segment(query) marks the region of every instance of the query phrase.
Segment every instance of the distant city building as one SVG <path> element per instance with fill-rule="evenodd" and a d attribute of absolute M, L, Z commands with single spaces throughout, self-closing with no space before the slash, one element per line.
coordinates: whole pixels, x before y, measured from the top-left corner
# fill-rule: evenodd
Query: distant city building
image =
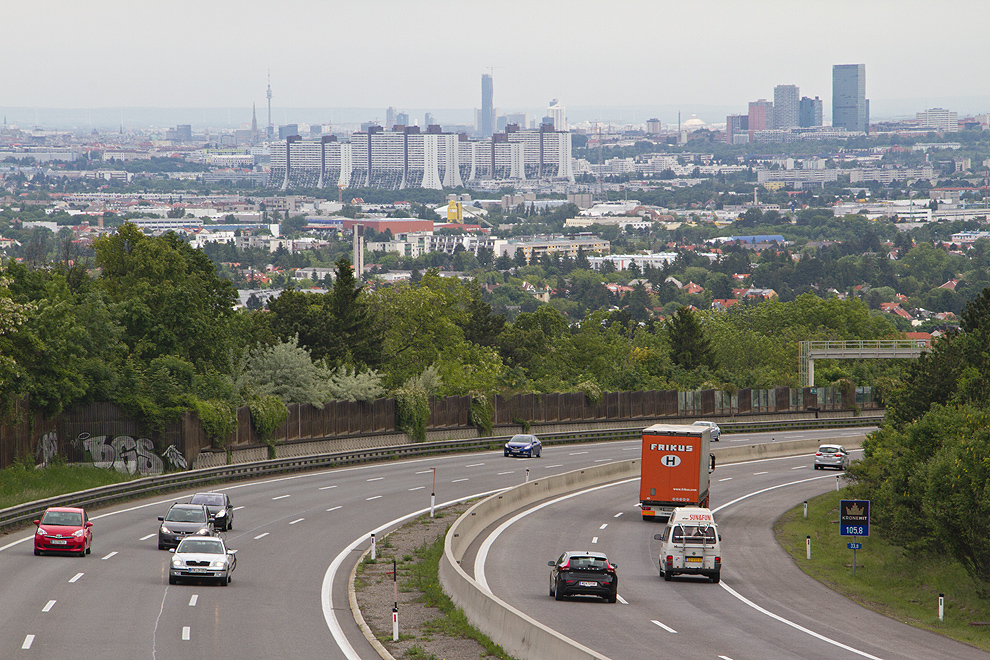
<path fill-rule="evenodd" d="M 428 128 L 430 126 L 437 125 L 437 122 L 433 114 L 427 111 L 424 116 L 424 127 Z"/>
<path fill-rule="evenodd" d="M 662 124 L 660 120 L 656 118 L 652 118 L 646 121 L 646 130 L 648 134 L 655 135 L 660 135 L 662 128 Z"/>
<path fill-rule="evenodd" d="M 495 123 L 495 118 L 493 100 L 493 83 L 492 76 L 488 74 L 482 74 L 482 103 L 479 129 L 479 133 L 482 138 L 489 137 L 493 135 Z"/>
<path fill-rule="evenodd" d="M 799 103 L 799 127 L 804 128 L 823 126 L 823 102 L 817 95 L 814 99 L 807 97 L 802 97 Z"/>
<path fill-rule="evenodd" d="M 930 127 L 942 132 L 958 132 L 958 113 L 941 108 L 933 108 L 925 111 L 916 113 L 917 122 L 920 127 Z"/>
<path fill-rule="evenodd" d="M 386 111 L 386 118 L 385 125 L 390 128 L 396 124 L 396 116 L 397 112 L 395 108 L 390 106 Z"/>
<path fill-rule="evenodd" d="M 566 117 L 566 111 L 564 107 L 560 105 L 557 99 L 553 99 L 548 106 L 547 111 L 547 116 L 551 118 L 554 129 L 560 131 L 565 131 L 569 129 Z"/>
<path fill-rule="evenodd" d="M 866 85 L 865 64 L 833 65 L 832 126 L 849 130 L 868 133 L 869 123 L 869 103 L 865 95 Z"/>
<path fill-rule="evenodd" d="M 177 142 L 187 142 L 192 140 L 192 134 L 191 125 L 177 125 L 175 129 L 170 129 L 166 130 L 166 140 Z"/>
<path fill-rule="evenodd" d="M 773 129 L 774 125 L 774 108 L 773 103 L 764 99 L 749 103 L 748 126 L 748 131 L 760 131 Z"/>
<path fill-rule="evenodd" d="M 727 144 L 738 144 L 737 138 L 746 137 L 744 143 L 749 143 L 749 137 L 748 133 L 749 127 L 749 115 L 730 115 L 726 117 L 726 140 Z"/>
<path fill-rule="evenodd" d="M 392 127 L 396 125 L 405 127 L 410 125 L 410 118 L 408 113 L 400 112 L 395 115 L 394 123 L 387 124 L 387 128 L 391 129 Z"/>
<path fill-rule="evenodd" d="M 278 131 L 278 140 L 284 140 L 291 136 L 299 136 L 298 124 L 286 124 L 288 125 L 279 126 Z"/>
<path fill-rule="evenodd" d="M 777 85 L 774 89 L 773 117 L 774 117 L 773 127 L 779 129 L 791 128 L 799 126 L 799 88 L 795 85 Z"/>

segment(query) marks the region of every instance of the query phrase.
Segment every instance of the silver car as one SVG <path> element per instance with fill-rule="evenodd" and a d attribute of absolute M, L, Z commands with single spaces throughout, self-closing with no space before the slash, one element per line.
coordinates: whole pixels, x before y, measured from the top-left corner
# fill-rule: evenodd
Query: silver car
<path fill-rule="evenodd" d="M 218 537 L 189 537 L 182 540 L 174 551 L 170 561 L 169 576 L 169 584 L 175 584 L 184 579 L 199 579 L 216 580 L 221 586 L 225 586 L 231 582 L 231 576 L 236 566 L 236 550 L 227 549 L 223 540 Z"/>
<path fill-rule="evenodd" d="M 699 420 L 694 422 L 691 426 L 696 426 L 707 427 L 711 429 L 711 441 L 718 441 L 720 437 L 721 432 L 720 428 L 717 423 L 710 421 L 703 421 Z"/>
<path fill-rule="evenodd" d="M 842 445 L 821 445 L 815 455 L 814 469 L 823 469 L 827 467 L 843 470 L 848 469 L 851 459 L 849 453 Z"/>

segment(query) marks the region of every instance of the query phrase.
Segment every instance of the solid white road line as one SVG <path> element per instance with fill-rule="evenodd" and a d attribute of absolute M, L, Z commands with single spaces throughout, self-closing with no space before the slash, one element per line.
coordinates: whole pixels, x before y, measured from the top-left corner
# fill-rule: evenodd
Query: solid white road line
<path fill-rule="evenodd" d="M 325 490 L 330 489 L 337 488 L 337 485 L 332 485 L 330 486 L 320 487 L 319 490 Z"/>
<path fill-rule="evenodd" d="M 188 605 L 188 606 L 192 607 L 196 606 L 198 600 L 198 596 L 197 594 L 193 594 L 190 598 Z"/>
<path fill-rule="evenodd" d="M 269 535 L 269 532 L 265 532 L 255 537 L 254 536 L 254 540 L 258 540 L 265 537 Z"/>
<path fill-rule="evenodd" d="M 610 459 L 598 459 L 593 462 L 608 462 L 614 460 L 609 458 Z"/>
<path fill-rule="evenodd" d="M 414 491 L 422 489 L 425 489 L 425 486 L 420 486 L 416 487 L 408 489 L 410 491 Z"/>
<path fill-rule="evenodd" d="M 653 623 L 671 633 L 675 634 L 678 632 L 677 631 L 666 625 L 656 620 L 652 620 L 652 624 Z"/>
<path fill-rule="evenodd" d="M 329 509 L 325 510 L 328 512 L 334 511 L 343 507 L 340 505 L 329 508 Z"/>
<path fill-rule="evenodd" d="M 149 534 L 144 536 L 139 539 L 141 541 L 145 541 L 154 537 L 157 534 Z"/>
<path fill-rule="evenodd" d="M 118 554 L 117 551 L 113 551 L 100 559 L 102 560 L 106 560 L 111 558 L 117 554 Z"/>
<path fill-rule="evenodd" d="M 337 609 L 334 605 L 332 594 L 332 586 L 341 565 L 346 558 L 353 556 L 353 552 L 358 546 L 367 541 L 372 533 L 376 534 L 393 528 L 401 523 L 430 511 L 428 507 L 410 513 L 387 523 L 358 538 L 336 556 L 325 573 L 321 588 L 321 601 L 324 617 L 329 630 L 337 645 L 347 660 L 362 660 L 345 636 L 337 618 Z M 459 499 L 440 504 L 437 508 L 443 508 L 475 498 L 487 496 L 505 489 L 499 489 L 490 491 L 478 493 Z"/>
<path fill-rule="evenodd" d="M 191 636 L 191 628 L 188 626 L 184 626 L 182 629 L 181 637 L 183 641 L 189 641 Z"/>
<path fill-rule="evenodd" d="M 43 612 L 50 612 L 52 608 L 56 603 L 56 600 L 50 600 L 45 606 L 42 611 Z"/>
<path fill-rule="evenodd" d="M 292 496 L 288 494 L 285 494 L 287 495 L 283 495 L 270 498 L 274 501 L 274 500 L 278 500 L 290 497 Z"/>
<path fill-rule="evenodd" d="M 583 451 L 581 452 L 575 452 L 569 453 L 570 456 L 581 455 L 591 453 L 587 451 Z"/>
<path fill-rule="evenodd" d="M 289 525 L 293 525 L 303 521 L 305 520 L 304 518 L 300 518 L 290 522 Z"/>
<path fill-rule="evenodd" d="M 21 649 L 26 650 L 30 649 L 36 636 L 32 634 L 27 634 L 25 638 L 23 643 Z"/>
<path fill-rule="evenodd" d="M 69 580 L 69 583 L 74 583 L 78 581 L 81 577 L 83 577 L 84 573 L 80 572 L 81 573 L 78 573 L 73 577 Z"/>

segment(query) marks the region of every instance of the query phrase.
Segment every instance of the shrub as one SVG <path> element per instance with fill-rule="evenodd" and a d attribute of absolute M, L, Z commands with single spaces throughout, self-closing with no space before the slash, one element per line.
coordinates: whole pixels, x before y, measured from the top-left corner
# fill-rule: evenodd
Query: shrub
<path fill-rule="evenodd" d="M 488 436 L 492 435 L 494 420 L 494 407 L 490 398 L 483 393 L 479 392 L 472 392 L 469 413 L 469 423 L 477 427 L 481 436 Z"/>
<path fill-rule="evenodd" d="M 274 433 L 288 418 L 288 409 L 279 397 L 272 395 L 260 397 L 247 403 L 250 410 L 252 426 L 264 442 L 268 445 L 269 452 L 269 458 L 276 458 Z"/>

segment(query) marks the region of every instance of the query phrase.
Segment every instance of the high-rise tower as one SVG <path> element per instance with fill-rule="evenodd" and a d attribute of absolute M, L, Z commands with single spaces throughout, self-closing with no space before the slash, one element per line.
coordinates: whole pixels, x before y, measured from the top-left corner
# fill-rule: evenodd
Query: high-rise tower
<path fill-rule="evenodd" d="M 266 130 L 266 134 L 267 138 L 271 139 L 273 135 L 273 127 L 271 111 L 271 107 L 272 91 L 270 83 L 270 70 L 268 76 L 268 84 L 266 93 L 268 104 L 268 122 Z"/>
<path fill-rule="evenodd" d="M 482 74 L 482 105 L 481 110 L 480 133 L 481 137 L 490 137 L 493 135 L 495 122 L 493 100 L 493 82 L 491 74 Z"/>
<path fill-rule="evenodd" d="M 832 126 L 844 128 L 850 131 L 857 131 L 868 132 L 869 118 L 869 103 L 865 96 L 865 64 L 852 64 L 848 65 L 833 65 Z"/>
<path fill-rule="evenodd" d="M 777 85 L 774 89 L 774 121 L 773 126 L 777 129 L 783 129 L 795 127 L 799 126 L 799 88 L 795 85 Z"/>

